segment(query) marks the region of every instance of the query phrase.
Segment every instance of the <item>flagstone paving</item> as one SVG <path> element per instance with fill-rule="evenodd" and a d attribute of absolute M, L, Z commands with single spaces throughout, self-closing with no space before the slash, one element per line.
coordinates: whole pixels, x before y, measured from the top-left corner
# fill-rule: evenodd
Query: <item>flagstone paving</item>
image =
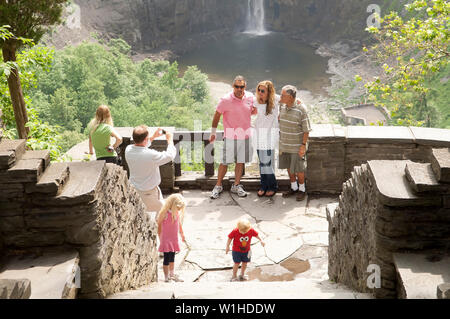
<path fill-rule="evenodd" d="M 158 275 L 158 282 L 134 291 L 124 292 L 110 297 L 118 298 L 227 298 L 227 294 L 233 292 L 233 284 L 239 284 L 248 294 L 256 289 L 260 290 L 247 298 L 370 298 L 365 294 L 360 294 L 328 280 L 328 224 L 325 211 L 326 205 L 337 202 L 338 197 L 310 197 L 300 203 L 293 198 L 283 198 L 280 192 L 271 199 L 258 197 L 255 192 L 249 193 L 247 197 L 241 198 L 225 190 L 217 200 L 209 199 L 210 193 L 198 190 L 186 190 L 182 192 L 187 202 L 183 226 L 187 244 L 181 243 L 182 250 L 175 256 L 175 272 L 185 281 L 181 283 L 165 283 L 162 268 L 162 256 L 159 264 Z M 252 258 L 247 269 L 248 281 L 244 283 L 229 283 L 233 264 L 231 253 L 225 254 L 227 237 L 241 217 L 246 217 L 266 244 L 264 248 L 256 238 L 252 238 Z M 265 290 L 263 283 L 269 284 Z"/>
<path fill-rule="evenodd" d="M 293 198 L 284 198 L 278 193 L 271 200 L 264 197 L 260 198 L 253 192 L 243 199 L 225 190 L 217 200 L 209 199 L 209 192 L 203 192 L 199 190 L 189 190 L 182 193 L 187 202 L 187 206 L 183 226 L 187 244 L 182 243 L 182 251 L 176 255 L 176 271 L 187 281 L 230 281 L 232 263 L 231 253 L 225 254 L 227 236 L 236 226 L 237 221 L 242 217 L 247 217 L 265 243 L 265 247 L 254 237 L 252 241 L 252 260 L 248 268 L 249 280 L 262 281 L 289 281 L 304 277 L 322 279 L 327 279 L 327 269 L 328 223 L 326 219 L 325 209 L 326 205 L 337 201 L 337 197 L 324 197 L 307 199 L 299 203 Z M 162 267 L 161 261 L 159 272 L 159 280 L 163 282 Z"/>

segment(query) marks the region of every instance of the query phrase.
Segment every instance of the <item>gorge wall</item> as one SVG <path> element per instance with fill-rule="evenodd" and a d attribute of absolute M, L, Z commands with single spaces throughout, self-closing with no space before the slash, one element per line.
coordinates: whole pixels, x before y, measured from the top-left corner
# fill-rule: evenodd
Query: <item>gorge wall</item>
<path fill-rule="evenodd" d="M 189 47 L 189 43 L 194 42 L 213 40 L 229 35 L 234 31 L 244 31 L 246 24 L 248 1 L 244 0 L 115 0 L 108 1 L 95 0 L 74 0 L 80 8 L 81 22 L 85 37 L 94 31 L 99 33 L 102 38 L 116 38 L 121 37 L 129 43 L 135 51 L 140 52 L 166 46 L 172 49 Z M 374 3 L 380 5 L 382 15 L 387 13 L 391 9 L 401 8 L 401 4 L 404 0 L 389 1 L 385 0 L 264 0 L 266 30 L 284 32 L 295 38 L 309 42 L 335 42 L 341 40 L 360 40 L 366 38 L 367 34 L 364 30 L 370 13 L 366 12 L 368 5 Z M 66 44 L 70 42 L 75 30 L 64 30 L 60 36 Z"/>
<path fill-rule="evenodd" d="M 185 41 L 194 35 L 221 32 L 230 32 L 245 25 L 247 2 L 239 0 L 118 0 L 111 1 L 92 0 L 76 0 L 75 3 L 79 5 L 81 10 L 81 24 L 90 26 L 106 38 L 115 38 L 120 37 L 126 40 L 136 51 L 148 50 L 165 45 L 170 44 L 174 41 Z"/>
<path fill-rule="evenodd" d="M 335 42 L 341 40 L 353 40 L 358 41 L 366 38 L 368 33 L 364 31 L 367 26 L 367 18 L 372 14 L 367 12 L 367 9 L 370 4 L 376 4 L 380 5 L 381 15 L 387 14 L 389 9 L 394 9 L 399 8 L 402 1 L 364 0 L 266 0 L 266 22 L 268 29 L 281 32 L 285 32 L 296 38 L 309 42 L 313 41 L 324 42 Z"/>

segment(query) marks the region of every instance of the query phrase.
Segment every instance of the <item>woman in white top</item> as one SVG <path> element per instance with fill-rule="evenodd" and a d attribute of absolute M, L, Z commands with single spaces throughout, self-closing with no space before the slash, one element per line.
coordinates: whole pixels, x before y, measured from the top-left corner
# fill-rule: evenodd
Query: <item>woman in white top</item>
<path fill-rule="evenodd" d="M 274 196 L 279 187 L 275 176 L 274 163 L 274 153 L 279 136 L 279 126 L 278 119 L 279 111 L 277 98 L 274 86 L 271 81 L 262 81 L 257 85 L 256 92 L 256 100 L 254 104 L 257 109 L 257 116 L 254 124 L 256 136 L 256 145 L 259 161 L 261 184 L 258 194 L 259 197 L 265 196 L 270 197 Z"/>

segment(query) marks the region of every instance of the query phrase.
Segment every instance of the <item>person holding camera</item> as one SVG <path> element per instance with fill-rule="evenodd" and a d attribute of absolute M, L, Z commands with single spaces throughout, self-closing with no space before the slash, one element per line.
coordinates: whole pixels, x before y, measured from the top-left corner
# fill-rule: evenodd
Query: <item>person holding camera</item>
<path fill-rule="evenodd" d="M 118 132 L 114 129 L 110 109 L 105 105 L 100 105 L 97 109 L 95 118 L 92 119 L 88 125 L 89 135 L 89 154 L 93 155 L 95 148 L 96 160 L 104 160 L 108 163 L 118 164 L 116 149 L 122 142 L 122 138 Z M 111 146 L 111 137 L 115 137 L 115 143 Z"/>
<path fill-rule="evenodd" d="M 135 187 L 145 204 L 148 211 L 154 211 L 159 212 L 165 203 L 159 186 L 161 179 L 159 167 L 174 160 L 176 153 L 176 149 L 173 142 L 173 135 L 159 128 L 155 132 L 151 137 L 147 126 L 142 125 L 134 128 L 132 136 L 135 143 L 127 146 L 125 152 L 125 157 L 130 171 L 129 179 L 130 183 Z M 165 134 L 168 144 L 167 150 L 161 152 L 153 149 L 149 149 L 152 141 Z"/>

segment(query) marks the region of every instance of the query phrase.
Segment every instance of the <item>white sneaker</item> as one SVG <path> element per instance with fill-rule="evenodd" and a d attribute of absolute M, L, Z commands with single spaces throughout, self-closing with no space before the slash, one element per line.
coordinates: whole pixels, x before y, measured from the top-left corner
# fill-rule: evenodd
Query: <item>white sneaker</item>
<path fill-rule="evenodd" d="M 222 191 L 223 191 L 223 187 L 221 186 L 216 185 L 212 191 L 210 197 L 212 199 L 217 199 Z"/>
<path fill-rule="evenodd" d="M 237 185 L 233 184 L 231 188 L 231 192 L 236 194 L 240 197 L 246 197 L 247 195 L 247 194 L 244 189 L 242 185 L 241 184 Z"/>
<path fill-rule="evenodd" d="M 177 276 L 179 275 L 174 274 L 170 276 L 170 279 L 176 282 L 184 282 L 184 280 L 182 280 L 182 279 Z"/>

